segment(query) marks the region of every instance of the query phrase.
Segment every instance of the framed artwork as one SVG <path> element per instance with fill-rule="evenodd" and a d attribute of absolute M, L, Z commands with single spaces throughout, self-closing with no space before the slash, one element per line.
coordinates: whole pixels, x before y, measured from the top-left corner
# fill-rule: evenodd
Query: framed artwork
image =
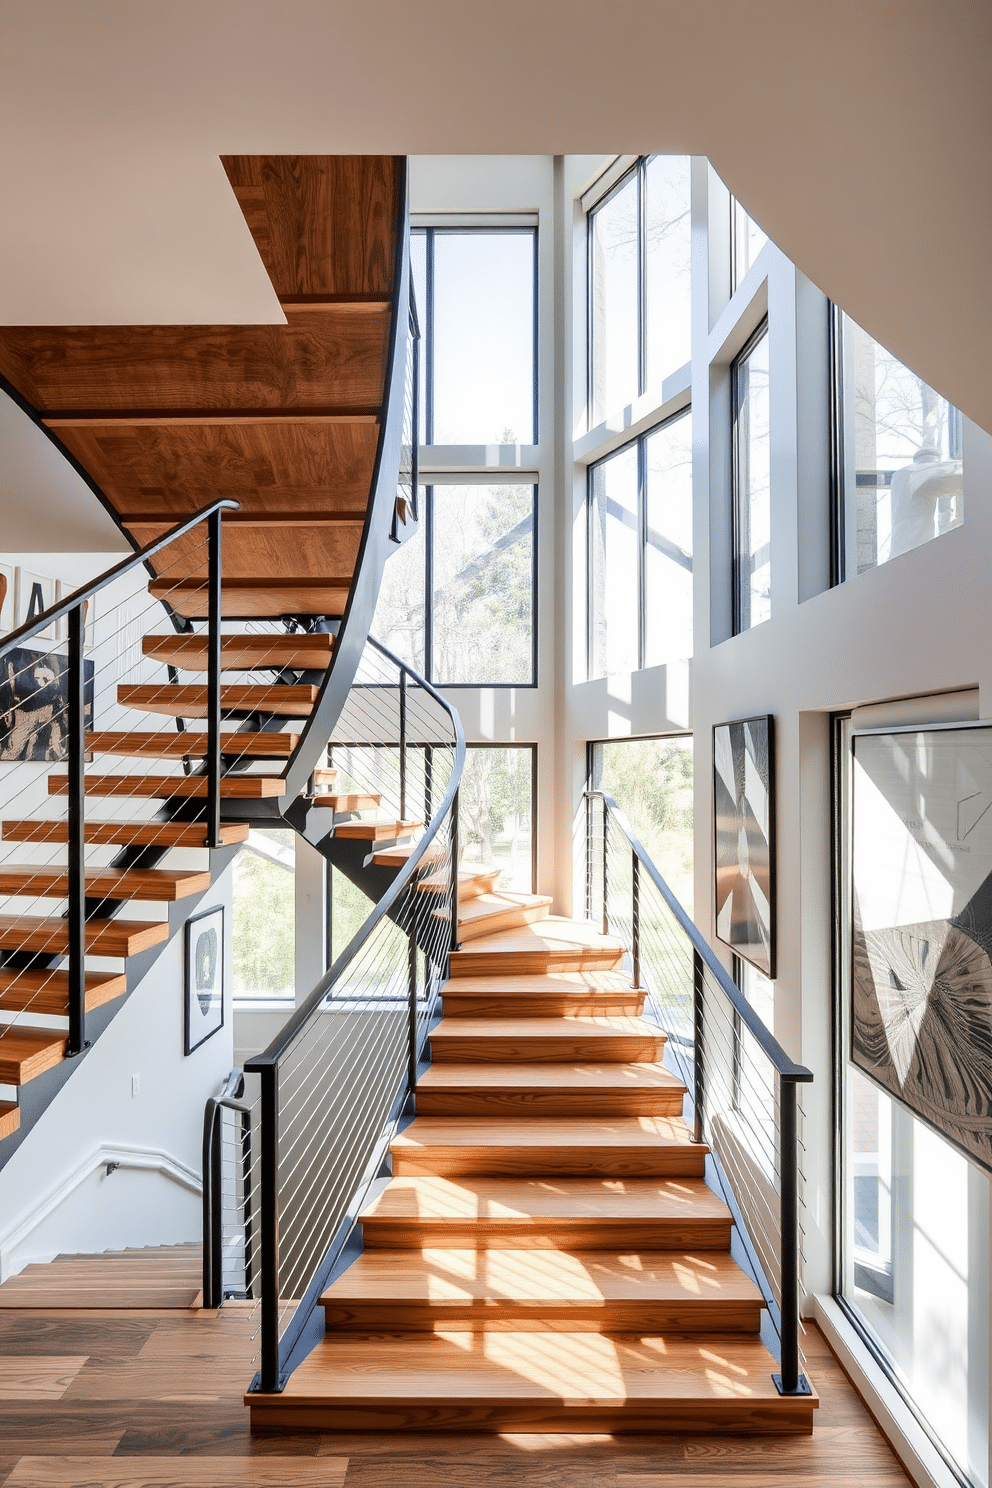
<path fill-rule="evenodd" d="M 16 611 L 16 626 L 19 627 L 35 619 L 56 602 L 56 581 L 52 578 L 32 573 L 22 568 L 18 572 Z M 33 642 L 58 640 L 56 623 L 31 638 Z"/>
<path fill-rule="evenodd" d="M 67 753 L 68 731 L 68 661 L 65 656 L 23 647 L 16 647 L 5 655 L 0 663 L 0 761 L 26 760 L 49 763 L 65 760 Z M 83 661 L 85 727 L 92 730 L 94 711 L 94 661 Z"/>
<path fill-rule="evenodd" d="M 761 716 L 714 726 L 714 811 L 716 906 L 716 934 L 725 944 L 771 979 L 775 978 L 775 839 L 773 717 Z"/>
<path fill-rule="evenodd" d="M 866 733 L 853 737 L 851 945 L 851 1059 L 856 1066 L 971 1159 L 992 1173 L 992 727 L 953 727 Z"/>
<path fill-rule="evenodd" d="M 188 1055 L 218 1031 L 224 1023 L 224 906 L 218 906 L 191 917 L 185 926 L 184 1023 L 184 1054 Z"/>
<path fill-rule="evenodd" d="M 0 562 L 0 636 L 7 635 L 16 628 L 15 616 L 16 612 L 16 591 L 17 569 L 12 565 Z"/>

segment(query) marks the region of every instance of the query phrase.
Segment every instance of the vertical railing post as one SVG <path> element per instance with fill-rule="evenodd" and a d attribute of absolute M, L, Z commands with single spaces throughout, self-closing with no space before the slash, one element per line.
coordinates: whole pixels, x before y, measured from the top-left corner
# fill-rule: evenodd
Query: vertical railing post
<path fill-rule="evenodd" d="M 245 1295 L 248 1300 L 254 1297 L 253 1279 L 253 1249 L 254 1245 L 251 1182 L 252 1156 L 252 1132 L 250 1111 L 242 1111 L 241 1117 L 242 1209 L 244 1241 L 244 1261 Z"/>
<path fill-rule="evenodd" d="M 212 1113 L 209 1140 L 209 1167 L 204 1170 L 204 1196 L 210 1207 L 208 1239 L 210 1252 L 209 1267 L 211 1294 L 209 1300 L 205 1291 L 203 1304 L 205 1308 L 219 1308 L 223 1300 L 223 1123 L 222 1107 L 215 1106 Z M 209 1193 L 207 1185 L 209 1172 Z"/>
<path fill-rule="evenodd" d="M 810 1393 L 809 1385 L 800 1371 L 799 1343 L 799 1245 L 798 1098 L 796 1081 L 780 1075 L 779 1171 L 781 1184 L 780 1201 L 780 1266 L 781 1374 L 772 1377 L 781 1395 L 804 1395 Z"/>
<path fill-rule="evenodd" d="M 632 955 L 633 987 L 638 989 L 641 985 L 640 924 L 640 862 L 636 851 L 632 849 Z"/>
<path fill-rule="evenodd" d="M 451 854 L 449 887 L 451 912 L 450 939 L 450 951 L 455 952 L 459 950 L 458 927 L 458 866 L 459 844 L 459 791 L 457 787 L 452 800 L 450 818 L 450 848 Z"/>
<path fill-rule="evenodd" d="M 603 804 L 603 891 L 602 934 L 609 935 L 608 890 L 608 846 L 609 808 L 604 797 Z"/>
<path fill-rule="evenodd" d="M 66 1050 L 68 1055 L 78 1055 L 87 1045 L 85 1030 L 85 957 L 86 893 L 84 847 L 85 829 L 85 742 L 84 605 L 79 603 L 68 613 L 68 739 L 67 743 L 68 791 L 68 925 L 68 1006 L 69 1026 Z"/>
<path fill-rule="evenodd" d="M 221 713 L 221 666 L 222 572 L 222 511 L 217 509 L 208 519 L 208 649 L 207 728 L 208 737 L 206 835 L 207 848 L 221 847 L 221 766 L 220 743 Z"/>
<path fill-rule="evenodd" d="M 408 1087 L 411 1094 L 415 1092 L 417 1083 L 419 1044 L 418 1011 L 418 947 L 416 917 L 416 908 L 414 904 L 413 915 L 408 933 Z M 412 901 L 415 896 L 415 890 L 410 895 Z"/>
<path fill-rule="evenodd" d="M 693 1076 L 694 1082 L 693 1101 L 694 1105 L 693 1142 L 704 1142 L 705 1110 L 705 978 L 703 957 L 694 947 L 693 952 Z"/>
<path fill-rule="evenodd" d="M 406 819 L 407 775 L 407 670 L 401 667 L 399 690 L 399 749 L 400 771 L 400 796 L 399 813 L 401 821 Z"/>
<path fill-rule="evenodd" d="M 279 1352 L 279 1310 L 280 1270 L 279 1245 L 279 1072 L 277 1063 L 263 1065 L 261 1072 L 260 1230 L 261 1234 L 261 1331 L 260 1390 L 267 1393 L 278 1392 L 281 1388 Z"/>
<path fill-rule="evenodd" d="M 429 743 L 425 743 L 424 748 L 424 812 L 425 826 L 429 827 L 432 821 L 433 809 L 433 746 Z"/>

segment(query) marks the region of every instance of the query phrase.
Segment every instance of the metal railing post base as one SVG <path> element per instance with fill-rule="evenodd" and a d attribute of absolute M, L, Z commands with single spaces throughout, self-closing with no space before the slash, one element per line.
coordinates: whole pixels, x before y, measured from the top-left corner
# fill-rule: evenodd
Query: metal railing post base
<path fill-rule="evenodd" d="M 779 1395 L 785 1397 L 807 1397 L 812 1395 L 812 1387 L 804 1374 L 799 1374 L 795 1389 L 788 1389 L 784 1387 L 781 1374 L 773 1374 L 771 1378 Z"/>

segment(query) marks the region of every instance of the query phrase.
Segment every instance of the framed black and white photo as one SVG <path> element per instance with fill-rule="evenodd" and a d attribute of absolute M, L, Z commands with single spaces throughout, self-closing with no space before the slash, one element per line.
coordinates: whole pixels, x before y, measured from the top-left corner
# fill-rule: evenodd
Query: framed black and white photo
<path fill-rule="evenodd" d="M 772 980 L 775 976 L 775 849 L 773 717 L 761 716 L 714 726 L 714 800 L 716 931 L 720 940 Z"/>
<path fill-rule="evenodd" d="M 184 1043 L 184 1052 L 187 1056 L 220 1029 L 224 1021 L 224 906 L 218 906 L 189 918 L 185 926 Z"/>
<path fill-rule="evenodd" d="M 16 646 L 3 657 L 0 675 L 0 761 L 26 760 L 49 763 L 65 760 L 68 746 L 68 661 L 67 656 Z M 92 729 L 94 709 L 94 662 L 86 659 L 83 663 L 85 728 Z"/>

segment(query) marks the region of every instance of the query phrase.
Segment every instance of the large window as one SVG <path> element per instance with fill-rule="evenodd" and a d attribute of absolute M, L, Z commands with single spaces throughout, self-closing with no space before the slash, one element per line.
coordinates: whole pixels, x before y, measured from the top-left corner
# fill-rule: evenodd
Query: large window
<path fill-rule="evenodd" d="M 690 177 L 688 156 L 657 156 L 641 159 L 589 214 L 589 310 L 590 422 L 593 426 L 649 389 L 660 389 L 662 380 L 690 359 Z"/>
<path fill-rule="evenodd" d="M 732 365 L 733 448 L 733 593 L 734 634 L 742 632 L 768 619 L 771 612 L 769 391 L 769 342 L 767 324 L 761 326 Z"/>
<path fill-rule="evenodd" d="M 295 992 L 295 901 L 296 833 L 286 828 L 251 828 L 247 843 L 234 860 L 232 901 L 233 907 L 234 997 L 241 999 L 293 999 Z"/>
<path fill-rule="evenodd" d="M 693 748 L 691 735 L 595 742 L 589 746 L 589 786 L 613 797 L 626 815 L 643 846 L 690 916 L 693 904 Z"/>
<path fill-rule="evenodd" d="M 589 677 L 608 676 L 692 655 L 692 510 L 691 415 L 687 410 L 591 467 L 588 492 L 589 546 Z"/>
<path fill-rule="evenodd" d="M 963 519 L 963 484 L 960 412 L 876 342 L 850 318 L 835 310 L 833 320 L 836 413 L 835 434 L 836 580 L 856 576 L 926 542 L 960 524 Z"/>
<path fill-rule="evenodd" d="M 536 315 L 537 298 L 536 229 L 525 228 L 425 228 L 412 232 L 411 261 L 422 337 L 421 368 L 421 444 L 458 444 L 535 443 L 537 439 Z"/>
<path fill-rule="evenodd" d="M 497 888 L 524 893 L 534 892 L 536 745 L 468 745 L 459 792 L 459 839 L 461 866 L 500 867 Z"/>
<path fill-rule="evenodd" d="M 387 563 L 371 632 L 435 684 L 450 686 L 530 686 L 536 683 L 536 636 L 535 613 L 536 555 L 535 530 L 536 488 L 530 485 L 468 483 L 425 487 L 419 531 Z"/>

